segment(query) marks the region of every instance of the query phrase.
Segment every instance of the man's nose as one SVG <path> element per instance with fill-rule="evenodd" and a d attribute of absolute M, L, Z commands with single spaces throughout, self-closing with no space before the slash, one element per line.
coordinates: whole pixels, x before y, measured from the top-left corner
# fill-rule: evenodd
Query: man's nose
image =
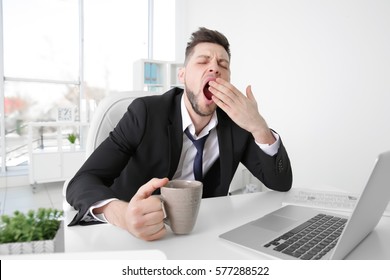
<path fill-rule="evenodd" d="M 220 74 L 220 67 L 217 62 L 213 61 L 211 61 L 209 66 L 209 70 L 208 71 L 212 73 L 214 73 L 218 75 Z"/>

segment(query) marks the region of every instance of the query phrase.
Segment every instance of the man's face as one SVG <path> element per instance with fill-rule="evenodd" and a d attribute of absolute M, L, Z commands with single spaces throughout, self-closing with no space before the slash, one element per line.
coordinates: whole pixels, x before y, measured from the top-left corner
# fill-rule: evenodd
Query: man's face
<path fill-rule="evenodd" d="M 209 43 L 201 43 L 196 45 L 191 56 L 189 58 L 186 65 L 179 74 L 179 78 L 185 87 L 185 92 L 195 113 L 201 116 L 207 116 L 212 115 L 216 108 L 216 104 L 212 101 L 211 97 L 212 95 L 208 89 L 208 85 L 209 81 L 214 80 L 218 77 L 230 82 L 230 62 L 228 54 L 223 47 L 217 44 Z"/>

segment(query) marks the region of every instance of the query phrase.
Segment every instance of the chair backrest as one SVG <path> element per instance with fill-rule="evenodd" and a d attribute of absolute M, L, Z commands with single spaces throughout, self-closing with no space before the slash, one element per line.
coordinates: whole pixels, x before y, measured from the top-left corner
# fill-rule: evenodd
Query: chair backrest
<path fill-rule="evenodd" d="M 97 147 L 106 139 L 122 117 L 133 100 L 139 97 L 150 95 L 156 95 L 156 92 L 138 91 L 132 91 L 130 92 L 124 92 L 111 94 L 100 101 L 91 120 L 86 141 L 86 158 L 88 158 Z M 66 211 L 74 210 L 72 206 L 66 201 L 66 191 L 71 178 L 68 178 L 63 185 L 63 210 Z"/>
<path fill-rule="evenodd" d="M 133 91 L 131 92 L 124 92 L 112 94 L 106 97 L 100 101 L 91 120 L 86 142 L 86 157 L 88 158 L 95 149 L 105 140 L 124 114 L 126 112 L 127 108 L 134 99 L 142 96 L 151 95 L 155 95 L 156 93 L 149 92 L 145 91 Z"/>

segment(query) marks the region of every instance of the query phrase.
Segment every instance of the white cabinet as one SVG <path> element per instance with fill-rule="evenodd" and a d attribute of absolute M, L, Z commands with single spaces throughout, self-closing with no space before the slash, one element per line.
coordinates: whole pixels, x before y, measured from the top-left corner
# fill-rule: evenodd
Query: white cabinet
<path fill-rule="evenodd" d="M 29 134 L 29 180 L 31 185 L 42 183 L 60 181 L 64 181 L 74 176 L 85 160 L 85 151 L 80 135 L 87 134 L 88 123 L 72 122 L 32 122 L 28 124 Z M 79 141 L 75 146 L 71 145 L 66 138 L 68 133 L 77 133 Z"/>
<path fill-rule="evenodd" d="M 178 75 L 179 69 L 184 65 L 181 63 L 175 62 L 152 60 L 146 59 L 142 59 L 135 62 L 134 65 L 133 84 L 134 90 L 142 90 L 156 92 L 164 92 L 174 87 L 182 87 L 182 85 L 178 79 Z"/>
<path fill-rule="evenodd" d="M 31 157 L 30 164 L 31 169 L 30 170 L 30 184 L 41 182 L 55 181 L 59 178 L 61 178 L 61 157 L 60 153 L 56 152 L 33 152 Z"/>
<path fill-rule="evenodd" d="M 62 168 L 61 167 L 62 173 L 62 177 L 66 179 L 69 179 L 74 176 L 86 159 L 85 150 L 81 150 L 79 151 L 75 151 L 63 152 L 62 154 L 62 158 L 61 162 Z"/>

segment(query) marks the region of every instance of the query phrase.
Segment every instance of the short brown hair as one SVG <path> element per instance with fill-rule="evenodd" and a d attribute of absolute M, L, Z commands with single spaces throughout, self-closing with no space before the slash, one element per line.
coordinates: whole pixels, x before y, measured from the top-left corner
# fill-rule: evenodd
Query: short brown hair
<path fill-rule="evenodd" d="M 226 51 L 230 59 L 231 55 L 230 50 L 230 45 L 228 39 L 221 33 L 217 31 L 208 29 L 204 27 L 200 27 L 198 31 L 193 32 L 189 42 L 188 41 L 185 53 L 185 60 L 184 64 L 187 64 L 188 58 L 192 55 L 194 47 L 198 44 L 201 43 L 214 43 L 222 46 Z"/>

